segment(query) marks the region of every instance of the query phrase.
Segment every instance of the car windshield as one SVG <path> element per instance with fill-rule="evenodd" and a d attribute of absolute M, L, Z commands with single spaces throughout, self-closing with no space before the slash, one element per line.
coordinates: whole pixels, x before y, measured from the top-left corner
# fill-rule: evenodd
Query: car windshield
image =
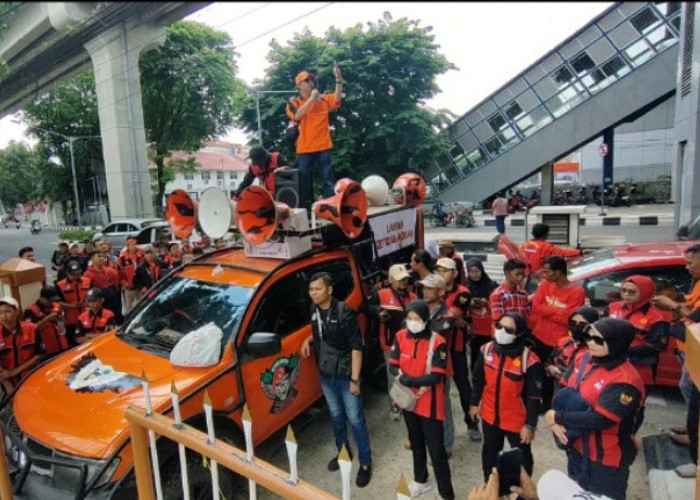
<path fill-rule="evenodd" d="M 597 269 L 601 269 L 616 266 L 621 262 L 616 258 L 612 249 L 603 249 L 595 252 L 580 259 L 577 263 L 570 266 L 569 269 L 569 280 L 573 281 L 577 281 L 579 277 L 592 271 Z"/>
<path fill-rule="evenodd" d="M 689 228 L 689 232 L 687 238 L 687 239 L 691 240 L 700 239 L 700 216 L 698 216 L 693 223 Z"/>
<path fill-rule="evenodd" d="M 211 322 L 215 324 L 223 331 L 222 349 L 237 330 L 254 290 L 254 288 L 207 282 L 179 277 L 175 277 L 154 295 L 148 302 L 131 320 L 122 330 L 121 337 L 141 348 L 154 347 L 165 353 L 169 353 L 178 341 L 189 333 Z"/>

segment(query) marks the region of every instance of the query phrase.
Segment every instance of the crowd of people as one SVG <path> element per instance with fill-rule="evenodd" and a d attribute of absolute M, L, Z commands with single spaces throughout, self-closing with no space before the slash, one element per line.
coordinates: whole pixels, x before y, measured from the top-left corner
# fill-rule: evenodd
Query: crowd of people
<path fill-rule="evenodd" d="M 536 461 L 530 445 L 538 436 L 538 421 L 544 420 L 556 443 L 566 454 L 568 477 L 592 498 L 625 499 L 630 468 L 640 448 L 636 435 L 644 419 L 645 396 L 657 366 L 659 353 L 666 349 L 672 332 L 672 325 L 696 321 L 700 302 L 693 293 L 677 303 L 658 291 L 649 277 L 632 275 L 621 283 L 618 298 L 601 310 L 588 306 L 584 288 L 567 280 L 567 260 L 555 246 L 543 245 L 542 235 L 522 246 L 536 247 L 533 263 L 511 258 L 504 263 L 504 281 L 498 285 L 487 274 L 480 259 L 467 259 L 466 266 L 447 239 L 439 242 L 440 255 L 434 256 L 422 248 L 415 251 L 408 266 L 396 263 L 388 269 L 388 281 L 376 292 L 364 310 L 379 323 L 379 340 L 387 362 L 389 390 L 388 411 L 392 420 L 404 419 L 408 439 L 403 445 L 412 451 L 414 476 L 408 488 L 413 498 L 430 490 L 428 466 L 431 462 L 440 498 L 455 498 L 450 467 L 455 431 L 449 389 L 451 381 L 456 385 L 469 440 L 480 443 L 484 481 L 489 481 L 506 442 L 522 451 L 523 474 L 530 480 Z M 331 407 L 334 431 L 345 426 L 345 419 L 364 425 L 358 445 L 364 447 L 363 467 L 370 467 L 366 425 L 357 404 L 352 415 Z M 695 278 L 700 274 L 700 245 L 686 250 L 687 268 Z M 528 272 L 542 279 L 534 293 L 528 295 L 523 283 Z M 689 397 L 689 433 L 694 433 L 690 418 L 697 420 L 697 390 Z M 469 498 L 490 498 L 485 484 Z M 336 445 L 349 447 L 346 434 L 336 434 Z M 359 397 L 359 381 L 354 370 L 350 381 Z M 308 344 L 302 355 L 308 356 Z M 367 484 L 366 476 L 358 484 Z"/>

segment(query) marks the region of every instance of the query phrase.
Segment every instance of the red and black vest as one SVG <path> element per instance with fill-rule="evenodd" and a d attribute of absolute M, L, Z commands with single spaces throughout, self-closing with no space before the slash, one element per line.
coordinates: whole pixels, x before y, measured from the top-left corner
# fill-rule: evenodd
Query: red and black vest
<path fill-rule="evenodd" d="M 4 370 L 13 370 L 22 365 L 34 357 L 37 353 L 36 327 L 33 323 L 24 321 L 19 321 L 19 332 L 13 333 L 9 332 L 4 326 L 0 326 L 2 333 L 0 336 L 0 364 Z M 12 381 L 15 385 L 20 379 L 26 375 L 25 371 L 18 376 L 13 378 Z"/>
<path fill-rule="evenodd" d="M 80 308 L 66 308 L 66 314 L 65 321 L 66 325 L 74 325 L 78 323 L 78 317 L 85 309 L 85 298 L 91 287 L 91 280 L 82 276 L 78 282 L 73 282 L 66 278 L 58 282 L 57 285 L 60 289 L 66 303 L 80 305 Z"/>
<path fill-rule="evenodd" d="M 463 312 L 462 319 L 466 321 L 469 314 L 470 293 L 468 288 L 462 285 L 457 285 L 455 289 L 446 293 L 444 301 L 446 305 L 449 309 L 455 309 Z M 462 328 L 456 327 L 452 336 L 448 344 L 450 352 L 462 353 L 465 351 L 466 339 L 466 331 Z M 464 300 L 464 304 L 459 302 Z"/>
<path fill-rule="evenodd" d="M 274 194 L 275 186 L 275 177 L 273 172 L 278 166 L 279 152 L 271 153 L 270 163 L 267 167 L 259 165 L 252 164 L 250 168 L 251 172 L 269 192 Z"/>
<path fill-rule="evenodd" d="M 79 321 L 84 334 L 101 334 L 105 332 L 109 324 L 112 323 L 114 316 L 113 312 L 107 309 L 103 308 L 96 314 L 91 311 L 93 310 L 87 310 L 79 316 Z"/>
<path fill-rule="evenodd" d="M 65 335 L 66 331 L 62 324 L 54 322 L 47 322 L 39 331 L 40 337 L 44 347 L 45 352 L 51 355 L 57 354 L 68 349 L 68 343 Z M 38 323 L 52 312 L 44 310 L 35 303 L 26 308 L 32 312 Z"/>
<path fill-rule="evenodd" d="M 531 368 L 534 364 L 539 363 L 539 359 L 535 353 L 528 349 L 527 354 L 521 354 L 517 356 L 505 356 L 497 352 L 494 342 L 489 342 L 482 347 L 484 362 L 484 387 L 482 395 L 480 414 L 484 421 L 505 431 L 519 433 L 526 422 L 526 408 L 523 393 L 526 382 L 526 371 Z M 522 369 L 525 362 L 526 368 Z"/>
<path fill-rule="evenodd" d="M 131 287 L 133 287 L 133 280 L 137 266 L 143 261 L 143 253 L 140 249 L 134 254 L 130 254 L 126 251 L 122 252 L 119 258 L 122 276 L 124 281 Z"/>
<path fill-rule="evenodd" d="M 378 290 L 379 304 L 381 308 L 391 311 L 400 311 L 402 316 L 408 304 L 417 298 L 413 293 L 407 291 L 405 295 L 398 294 L 390 287 Z M 401 327 L 397 328 L 392 324 L 391 317 L 389 322 L 380 322 L 379 331 L 380 345 L 382 350 L 386 352 L 390 351 L 392 347 L 396 333 Z"/>

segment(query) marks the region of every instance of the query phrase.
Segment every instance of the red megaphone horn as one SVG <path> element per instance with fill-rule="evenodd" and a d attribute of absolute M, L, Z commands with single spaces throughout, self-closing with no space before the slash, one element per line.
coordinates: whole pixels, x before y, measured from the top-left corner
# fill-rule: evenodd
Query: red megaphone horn
<path fill-rule="evenodd" d="M 176 189 L 168 197 L 167 202 L 166 219 L 169 223 L 174 236 L 181 239 L 189 237 L 197 223 L 198 203 L 191 198 L 187 192 L 181 189 Z"/>
<path fill-rule="evenodd" d="M 268 240 L 274 234 L 277 224 L 288 218 L 291 213 L 290 207 L 283 203 L 275 202 L 273 197 L 268 190 L 260 186 L 250 186 L 243 191 L 238 198 L 236 209 L 236 225 L 245 239 L 252 243 L 262 243 Z"/>
<path fill-rule="evenodd" d="M 422 204 L 426 198 L 427 186 L 425 181 L 420 175 L 413 173 L 404 173 L 397 178 L 392 186 L 391 193 L 394 203 L 401 205 L 411 205 L 416 207 Z"/>
<path fill-rule="evenodd" d="M 367 199 L 366 194 L 359 183 L 351 179 L 345 178 L 338 181 L 335 186 L 337 194 L 328 198 L 322 199 L 314 204 L 313 212 L 313 216 L 326 219 L 331 221 L 339 227 L 348 238 L 356 238 L 361 234 L 367 217 Z M 312 224 L 315 228 L 315 219 Z"/>

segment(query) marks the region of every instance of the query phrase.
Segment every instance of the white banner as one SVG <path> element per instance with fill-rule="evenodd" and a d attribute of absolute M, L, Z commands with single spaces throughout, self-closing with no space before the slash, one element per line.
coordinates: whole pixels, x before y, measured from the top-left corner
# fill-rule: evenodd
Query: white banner
<path fill-rule="evenodd" d="M 415 243 L 416 233 L 416 208 L 410 208 L 379 216 L 370 218 L 369 223 L 374 234 L 377 256 L 378 258 L 400 249 Z"/>

